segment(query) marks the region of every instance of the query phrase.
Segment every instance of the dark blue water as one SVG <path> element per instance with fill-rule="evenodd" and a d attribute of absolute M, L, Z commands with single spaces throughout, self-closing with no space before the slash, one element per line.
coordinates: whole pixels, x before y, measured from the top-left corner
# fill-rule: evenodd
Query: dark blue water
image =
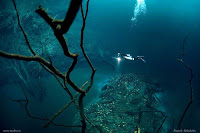
<path fill-rule="evenodd" d="M 175 120 L 174 128 L 176 128 L 183 112 L 190 99 L 190 90 L 189 86 L 190 72 L 184 65 L 177 61 L 181 56 L 183 41 L 186 36 L 191 33 L 185 42 L 184 61 L 192 68 L 194 77 L 192 81 L 193 93 L 193 102 L 186 115 L 182 124 L 182 129 L 194 129 L 198 132 L 200 132 L 198 123 L 200 119 L 199 111 L 200 78 L 200 60 L 199 56 L 200 48 L 199 44 L 200 26 L 200 0 L 169 0 L 165 1 L 155 0 L 105 0 L 97 1 L 91 0 L 89 6 L 88 19 L 87 17 L 84 39 L 84 45 L 89 56 L 97 71 L 94 84 L 91 90 L 87 95 L 84 101 L 86 106 L 97 100 L 101 89 L 109 78 L 115 75 L 133 73 L 143 75 L 146 79 L 156 81 L 165 92 L 162 96 L 162 100 L 165 101 L 165 110 L 168 115 L 169 121 Z M 0 114 L 0 124 L 1 130 L 6 129 L 17 129 L 23 132 L 35 133 L 36 132 L 70 132 L 71 128 L 66 128 L 51 126 L 43 129 L 44 121 L 34 120 L 28 117 L 24 109 L 24 104 L 19 104 L 11 101 L 9 98 L 18 99 L 24 98 L 19 82 L 24 87 L 31 101 L 29 107 L 32 113 L 36 116 L 49 117 L 53 114 L 60 108 L 68 102 L 69 98 L 53 76 L 44 70 L 38 63 L 9 60 L 0 57 L 0 70 L 1 74 L 0 79 L 0 103 L 1 107 Z M 47 55 L 51 56 L 53 62 L 62 72 L 66 72 L 72 60 L 64 56 L 61 48 L 48 25 L 33 11 L 40 5 L 47 9 L 49 14 L 53 17 L 60 19 L 64 17 L 70 0 L 63 0 L 59 1 L 51 0 L 29 2 L 25 0 L 22 1 L 16 0 L 17 5 L 24 29 L 27 34 L 33 48 L 37 53 L 48 59 Z M 0 22 L 0 49 L 12 53 L 19 53 L 25 55 L 31 55 L 26 45 L 22 34 L 17 24 L 15 11 L 11 1 L 0 1 L 0 17 L 2 18 Z M 78 64 L 72 74 L 72 78 L 79 85 L 83 84 L 90 76 L 91 71 L 81 52 L 80 46 L 80 31 L 82 24 L 81 12 L 79 11 L 68 33 L 65 35 L 70 49 L 74 53 L 80 53 Z M 74 106 L 70 106 L 62 115 L 54 120 L 59 123 L 73 124 L 75 115 L 77 111 Z M 119 51 L 136 56 L 141 55 L 145 57 L 146 63 L 140 60 L 134 61 L 121 61 L 119 64 L 115 58 Z M 46 55 L 42 54 L 42 49 L 45 49 Z M 87 1 L 84 0 L 84 8 Z M 47 43 L 44 39 L 48 37 Z M 134 22 L 130 19 L 135 18 Z M 43 47 L 46 43 L 46 49 Z"/>

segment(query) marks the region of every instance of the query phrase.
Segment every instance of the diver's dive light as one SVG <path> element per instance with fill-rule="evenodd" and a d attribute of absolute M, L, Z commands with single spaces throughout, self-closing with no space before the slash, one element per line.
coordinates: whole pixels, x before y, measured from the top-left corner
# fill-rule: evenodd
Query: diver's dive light
<path fill-rule="evenodd" d="M 116 58 L 119 63 L 121 60 L 121 59 L 122 58 L 118 57 Z"/>

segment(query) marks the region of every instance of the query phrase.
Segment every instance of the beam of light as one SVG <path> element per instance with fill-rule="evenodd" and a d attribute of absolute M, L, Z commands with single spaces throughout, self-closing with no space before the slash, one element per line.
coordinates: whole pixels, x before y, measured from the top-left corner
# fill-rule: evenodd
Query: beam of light
<path fill-rule="evenodd" d="M 118 63 L 118 68 L 119 66 L 119 65 L 122 60 L 120 57 L 118 57 L 116 58 Z"/>
<path fill-rule="evenodd" d="M 145 0 L 137 0 L 137 4 L 135 4 L 134 15 L 131 19 L 131 20 L 133 23 L 136 22 L 139 15 L 147 13 L 146 12 L 146 5 Z"/>
<path fill-rule="evenodd" d="M 116 70 L 117 73 L 120 73 L 120 62 L 123 60 L 119 57 L 111 57 L 115 59 L 116 59 L 117 63 Z"/>

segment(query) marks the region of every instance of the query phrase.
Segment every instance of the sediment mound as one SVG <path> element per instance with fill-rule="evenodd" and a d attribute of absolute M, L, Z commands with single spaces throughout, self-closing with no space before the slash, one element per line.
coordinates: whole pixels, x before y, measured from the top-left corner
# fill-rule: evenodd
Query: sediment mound
<path fill-rule="evenodd" d="M 142 77 L 131 74 L 126 74 L 124 75 L 116 76 L 111 78 L 105 86 L 101 89 L 102 91 L 100 95 L 100 100 L 88 106 L 85 110 L 87 117 L 91 119 L 92 123 L 97 126 L 97 128 L 92 126 L 87 122 L 87 132 L 96 133 L 100 130 L 103 132 L 116 133 L 133 133 L 135 130 L 140 128 L 140 133 L 155 133 L 160 126 L 166 114 L 161 110 L 161 102 L 155 94 L 153 90 L 157 90 L 153 86 L 145 83 Z M 166 123 L 160 130 L 160 132 L 166 132 Z M 74 133 L 76 132 L 80 132 L 80 129 L 75 129 Z"/>

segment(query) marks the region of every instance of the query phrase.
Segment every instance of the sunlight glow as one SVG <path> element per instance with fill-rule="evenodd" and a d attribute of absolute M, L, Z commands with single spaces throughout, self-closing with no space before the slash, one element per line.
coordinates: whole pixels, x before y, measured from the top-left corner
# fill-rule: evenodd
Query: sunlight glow
<path fill-rule="evenodd" d="M 137 4 L 135 4 L 134 15 L 131 19 L 131 21 L 135 22 L 136 21 L 138 16 L 141 14 L 145 14 L 146 12 L 146 5 L 145 0 L 137 0 Z"/>

